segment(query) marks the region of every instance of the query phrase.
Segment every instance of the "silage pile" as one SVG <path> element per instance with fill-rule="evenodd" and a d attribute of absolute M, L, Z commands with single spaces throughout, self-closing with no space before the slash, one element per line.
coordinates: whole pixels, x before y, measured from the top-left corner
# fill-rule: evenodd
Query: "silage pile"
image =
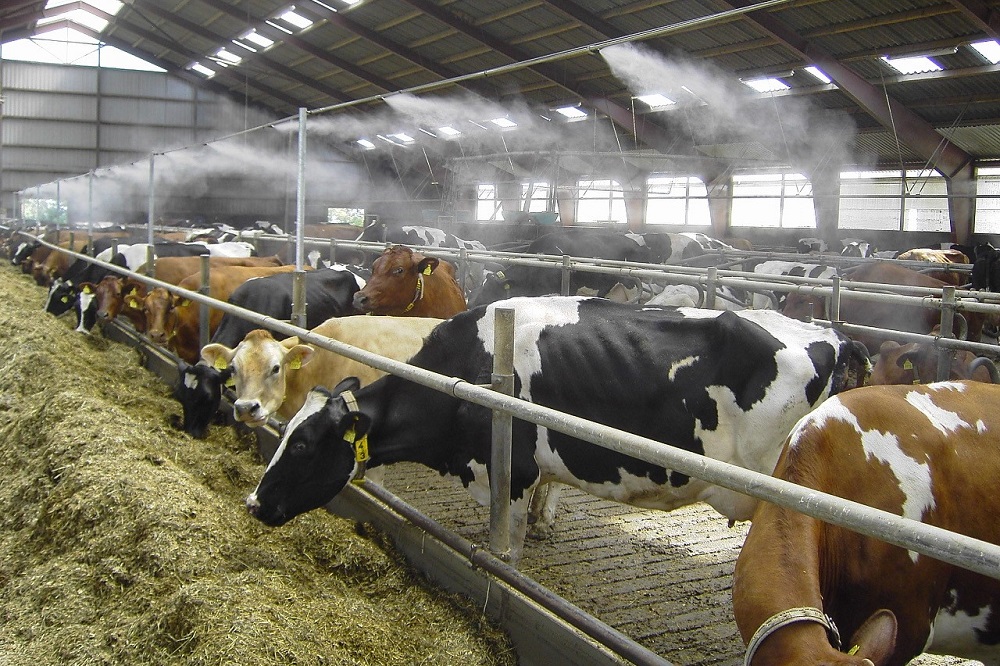
<path fill-rule="evenodd" d="M 244 511 L 242 501 L 264 469 L 252 443 L 240 440 L 232 429 L 214 425 L 208 440 L 197 441 L 170 427 L 170 417 L 181 412 L 168 387 L 138 364 L 135 349 L 75 332 L 69 318 L 56 319 L 42 311 L 43 290 L 8 264 L 0 272 L 0 664 L 43 666 L 50 664 L 236 664 L 497 665 L 517 662 L 506 637 L 461 599 L 432 589 L 406 568 L 386 545 L 356 535 L 353 524 L 316 510 L 275 531 L 259 524 Z"/>

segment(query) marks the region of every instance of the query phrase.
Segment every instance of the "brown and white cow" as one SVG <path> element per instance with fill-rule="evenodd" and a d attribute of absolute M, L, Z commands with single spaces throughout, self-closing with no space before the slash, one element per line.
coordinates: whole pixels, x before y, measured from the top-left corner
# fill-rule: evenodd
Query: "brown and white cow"
<path fill-rule="evenodd" d="M 930 383 L 936 380 L 939 354 L 939 350 L 930 342 L 913 342 L 902 344 L 888 340 L 881 343 L 869 383 L 877 385 Z M 1000 383 L 1000 379 L 993 379 L 997 372 L 995 363 L 984 357 L 978 357 L 968 350 L 952 350 L 951 355 L 948 379 L 955 380 L 970 380 Z"/>
<path fill-rule="evenodd" d="M 378 315 L 387 315 L 436 318 L 445 319 L 466 310 L 467 306 L 463 292 L 455 276 L 455 268 L 448 262 L 425 256 L 405 246 L 395 245 L 385 250 L 372 264 L 372 273 L 364 288 L 354 295 L 354 307 L 360 311 Z"/>
<path fill-rule="evenodd" d="M 982 660 L 985 664 L 1000 664 L 1000 585 L 999 581 L 767 502 L 760 502 L 753 516 L 751 528 L 736 564 L 733 591 L 734 613 L 752 666 L 902 666 L 924 651 Z M 1000 544 L 1000 521 L 995 520 L 1000 462 L 1000 386 L 976 382 L 943 382 L 924 385 L 863 387 L 833 396 L 800 420 L 790 433 L 774 472 L 775 477 L 977 539 Z M 832 647 L 827 615 L 845 639 L 844 653 Z"/>
<path fill-rule="evenodd" d="M 355 376 L 365 385 L 384 375 L 382 371 L 327 350 L 300 343 L 296 336 L 277 342 L 268 330 L 258 329 L 250 332 L 234 349 L 218 343 L 206 345 L 201 352 L 202 359 L 219 370 L 232 367 L 232 378 L 235 384 L 234 418 L 252 427 L 262 426 L 271 416 L 287 421 L 301 408 L 309 391 L 318 385 L 332 388 L 348 376 Z M 443 320 L 433 318 L 354 315 L 329 319 L 311 332 L 396 360 L 405 361 L 418 351 L 427 335 Z"/>
<path fill-rule="evenodd" d="M 915 248 L 900 253 L 895 258 L 899 260 L 906 260 L 948 265 L 964 266 L 963 270 L 948 269 L 936 270 L 928 270 L 918 269 L 924 274 L 957 287 L 969 283 L 971 278 L 970 274 L 972 267 L 969 257 L 959 250 L 953 249 L 941 249 Z"/>

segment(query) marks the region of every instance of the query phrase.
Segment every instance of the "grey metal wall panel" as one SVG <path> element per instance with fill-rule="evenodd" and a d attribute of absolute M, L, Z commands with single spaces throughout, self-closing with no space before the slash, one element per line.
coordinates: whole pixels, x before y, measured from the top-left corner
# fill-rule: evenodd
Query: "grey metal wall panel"
<path fill-rule="evenodd" d="M 91 123 L 75 123 L 26 118 L 5 118 L 3 122 L 2 142 L 5 147 L 13 146 L 91 149 L 96 144 L 97 126 Z"/>
<path fill-rule="evenodd" d="M 12 117 L 31 118 L 63 119 L 77 121 L 97 121 L 97 101 L 94 97 L 72 94 L 36 91 L 13 92 L 8 90 L 5 94 L 4 114 L 6 118 Z"/>
<path fill-rule="evenodd" d="M 171 84 L 172 77 L 163 73 L 121 70 L 103 70 L 101 78 L 101 95 L 120 96 L 139 98 L 172 99 L 178 101 L 187 101 L 194 98 L 193 89 L 188 85 L 181 82 L 177 85 Z"/>
<path fill-rule="evenodd" d="M 100 136 L 100 150 L 108 151 L 136 152 L 136 147 L 143 146 L 156 146 L 162 148 L 187 145 L 197 140 L 189 127 L 170 128 L 166 127 L 146 127 L 138 125 L 106 125 L 101 127 Z"/>
<path fill-rule="evenodd" d="M 94 155 L 92 150 L 77 150 L 48 148 L 44 149 L 5 146 L 3 156 L 5 167 L 5 188 L 6 186 L 6 176 L 13 171 L 35 171 L 40 172 L 51 171 L 64 177 L 68 175 L 77 175 L 89 171 L 93 165 Z"/>
<path fill-rule="evenodd" d="M 95 68 L 73 67 L 11 61 L 5 61 L 3 69 L 3 82 L 6 94 L 10 95 L 14 90 L 47 91 L 58 91 L 70 93 L 80 93 L 93 94 L 97 88 L 97 78 Z"/>
<path fill-rule="evenodd" d="M 192 105 L 188 102 L 169 101 L 158 99 L 124 98 L 120 97 L 108 98 L 102 97 L 100 101 L 100 118 L 103 123 L 124 123 L 150 125 L 168 125 L 189 127 L 192 123 L 193 117 Z"/>

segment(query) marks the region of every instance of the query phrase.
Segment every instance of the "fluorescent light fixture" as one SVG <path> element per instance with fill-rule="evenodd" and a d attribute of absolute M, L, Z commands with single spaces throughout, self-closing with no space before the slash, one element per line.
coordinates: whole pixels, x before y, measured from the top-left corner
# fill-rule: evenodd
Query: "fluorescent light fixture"
<path fill-rule="evenodd" d="M 214 77 L 215 71 L 201 64 L 196 62 L 189 66 L 188 65 L 188 69 L 203 75 L 208 78 Z"/>
<path fill-rule="evenodd" d="M 420 127 L 418 127 L 418 131 L 419 131 L 432 137 L 437 138 L 437 135 L 430 131 L 424 128 Z"/>
<path fill-rule="evenodd" d="M 306 28 L 312 25 L 312 21 L 296 13 L 293 6 L 277 17 L 301 30 Z"/>
<path fill-rule="evenodd" d="M 494 118 L 489 121 L 503 129 L 515 128 L 518 124 L 514 122 L 505 117 L 500 117 L 498 118 Z"/>
<path fill-rule="evenodd" d="M 437 128 L 439 132 L 447 136 L 458 136 L 462 132 L 450 126 L 443 126 L 438 128 Z"/>
<path fill-rule="evenodd" d="M 233 44 L 252 53 L 256 53 L 257 49 L 245 43 L 238 40 L 238 39 L 234 39 L 230 41 Z"/>
<path fill-rule="evenodd" d="M 891 58 L 887 56 L 882 56 L 881 60 L 894 69 L 903 74 L 915 74 L 928 72 L 941 71 L 942 67 L 937 64 L 924 55 L 919 56 L 910 56 Z"/>
<path fill-rule="evenodd" d="M 216 55 L 223 60 L 233 64 L 238 64 L 242 59 L 241 57 L 229 51 L 224 48 L 220 48 Z"/>
<path fill-rule="evenodd" d="M 821 81 L 826 84 L 830 84 L 832 82 L 830 78 L 821 70 L 815 66 L 808 66 L 803 69 L 817 79 Z"/>
<path fill-rule="evenodd" d="M 741 80 L 741 82 L 759 92 L 764 93 L 775 92 L 790 89 L 788 85 L 776 78 L 761 78 L 745 81 Z"/>
<path fill-rule="evenodd" d="M 368 150 L 374 149 L 376 147 L 374 143 L 369 140 L 365 139 L 360 139 L 356 142 L 363 147 Z"/>
<path fill-rule="evenodd" d="M 651 108 L 656 109 L 674 105 L 676 102 L 662 94 L 658 93 L 652 93 L 654 94 L 639 95 L 635 98 L 646 104 Z"/>
<path fill-rule="evenodd" d="M 1000 62 L 1000 44 L 995 40 L 987 40 L 985 41 L 973 43 L 969 45 L 979 53 L 984 58 L 994 65 Z"/>
<path fill-rule="evenodd" d="M 390 136 L 396 138 L 405 143 L 411 143 L 415 141 L 413 137 L 405 133 L 400 132 L 400 133 L 391 134 Z"/>
<path fill-rule="evenodd" d="M 267 48 L 274 44 L 274 40 L 272 40 L 254 30 L 251 30 L 242 36 L 242 39 L 257 45 L 263 48 Z"/>
<path fill-rule="evenodd" d="M 570 120 L 581 120 L 587 117 L 587 113 L 583 111 L 577 106 L 573 105 L 553 109 L 557 112 L 561 114 Z"/>

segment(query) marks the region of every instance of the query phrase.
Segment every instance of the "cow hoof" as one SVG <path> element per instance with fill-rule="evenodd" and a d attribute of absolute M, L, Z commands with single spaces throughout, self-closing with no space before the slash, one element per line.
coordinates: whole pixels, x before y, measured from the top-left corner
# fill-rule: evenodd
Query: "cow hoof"
<path fill-rule="evenodd" d="M 536 522 L 529 526 L 527 533 L 527 536 L 532 539 L 541 541 L 550 539 L 554 533 L 554 525 Z"/>

